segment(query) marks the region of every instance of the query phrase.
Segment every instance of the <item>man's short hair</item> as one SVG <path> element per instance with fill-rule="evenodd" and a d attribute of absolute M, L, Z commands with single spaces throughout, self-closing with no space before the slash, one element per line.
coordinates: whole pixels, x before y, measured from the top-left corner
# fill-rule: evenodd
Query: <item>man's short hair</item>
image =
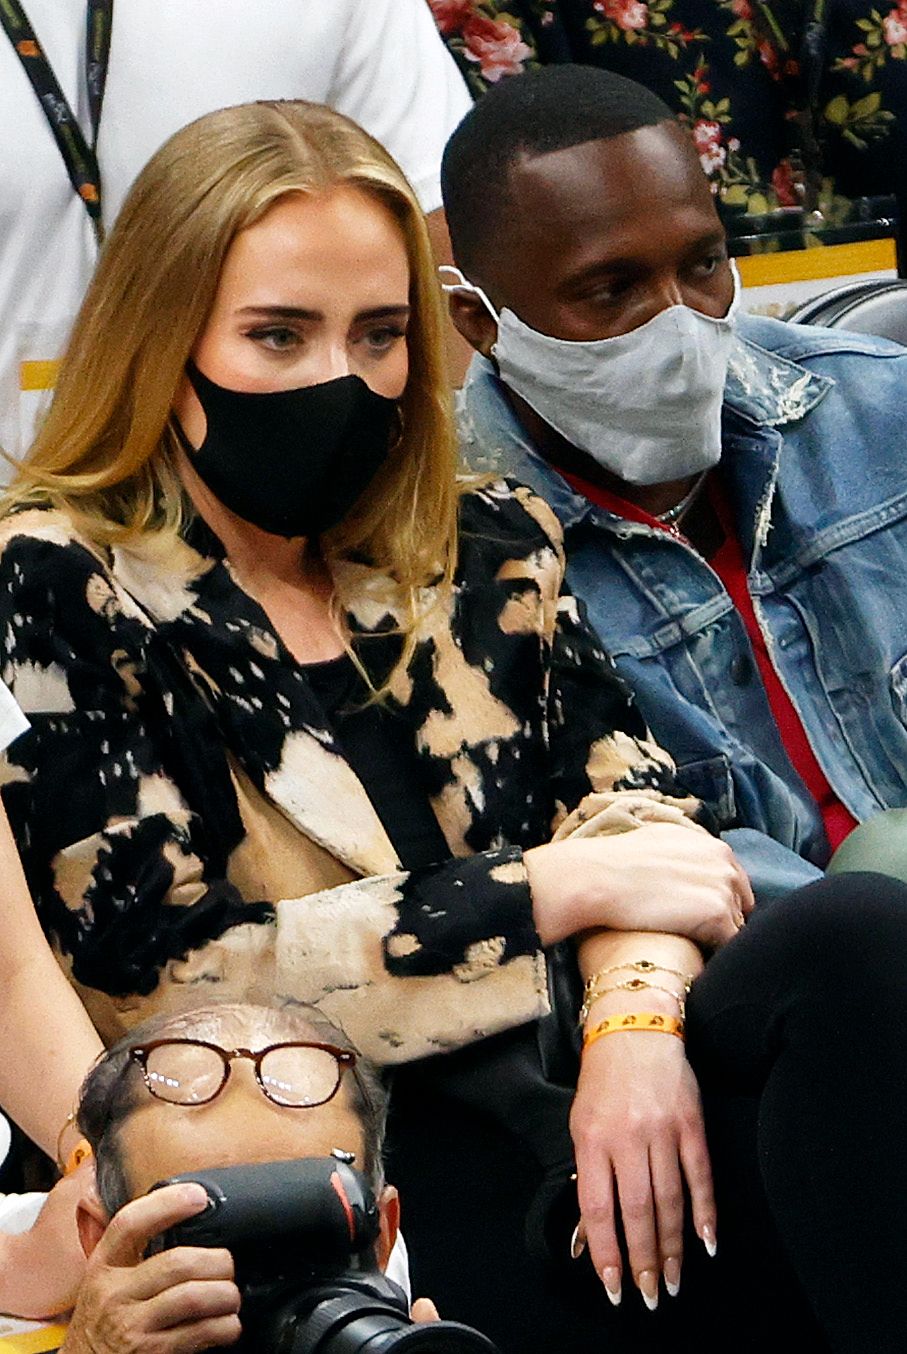
<path fill-rule="evenodd" d="M 196 1038 L 216 1042 L 224 1039 L 235 1047 L 238 1035 L 244 1039 L 251 1025 L 257 1035 L 275 1041 L 309 1039 L 357 1052 L 342 1030 L 315 1008 L 301 1003 L 289 1002 L 276 1006 L 230 1003 L 211 1003 L 186 1012 L 156 1016 L 133 1030 L 103 1055 L 88 1074 L 81 1089 L 77 1125 L 93 1149 L 98 1195 L 111 1218 L 131 1197 L 121 1148 L 120 1131 L 130 1115 L 148 1100 L 141 1072 L 130 1055 L 130 1049 L 158 1038 Z M 387 1113 L 387 1094 L 377 1070 L 358 1054 L 352 1072 L 351 1104 L 362 1125 L 365 1148 L 362 1168 L 377 1195 L 383 1184 L 382 1156 Z"/>
<path fill-rule="evenodd" d="M 455 260 L 467 275 L 481 271 L 481 259 L 488 250 L 505 248 L 510 171 L 519 157 L 541 155 L 597 140 L 607 139 L 675 118 L 671 108 L 641 84 L 609 71 L 593 67 L 565 64 L 546 67 L 502 80 L 487 92 L 457 126 L 447 144 L 442 161 L 442 192 Z"/>

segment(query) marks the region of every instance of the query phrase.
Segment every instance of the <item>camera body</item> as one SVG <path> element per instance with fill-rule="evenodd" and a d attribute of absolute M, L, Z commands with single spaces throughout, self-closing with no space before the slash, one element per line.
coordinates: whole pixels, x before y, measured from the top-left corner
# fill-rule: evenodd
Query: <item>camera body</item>
<path fill-rule="evenodd" d="M 419 1354 L 497 1354 L 494 1345 L 477 1331 L 450 1321 L 413 1325 L 404 1292 L 377 1269 L 375 1246 L 380 1230 L 379 1209 L 367 1180 L 342 1159 L 330 1157 L 236 1166 L 180 1174 L 155 1186 L 191 1182 L 203 1185 L 209 1201 L 207 1209 L 168 1230 L 155 1242 L 155 1251 L 178 1246 L 223 1247 L 231 1251 L 242 1299 L 243 1350 L 251 1354 Z"/>

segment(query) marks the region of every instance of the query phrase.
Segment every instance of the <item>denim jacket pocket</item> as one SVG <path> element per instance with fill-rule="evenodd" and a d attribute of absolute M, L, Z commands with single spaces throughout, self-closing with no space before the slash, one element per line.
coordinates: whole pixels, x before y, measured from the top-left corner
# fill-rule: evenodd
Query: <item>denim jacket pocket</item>
<path fill-rule="evenodd" d="M 689 793 L 703 801 L 716 817 L 719 830 L 723 831 L 737 825 L 737 813 L 733 781 L 729 759 L 724 755 L 720 754 L 710 758 L 679 764 L 676 773 L 679 784 Z"/>
<path fill-rule="evenodd" d="M 901 723 L 907 726 L 907 654 L 904 654 L 892 667 L 889 677 L 889 687 L 895 712 Z"/>

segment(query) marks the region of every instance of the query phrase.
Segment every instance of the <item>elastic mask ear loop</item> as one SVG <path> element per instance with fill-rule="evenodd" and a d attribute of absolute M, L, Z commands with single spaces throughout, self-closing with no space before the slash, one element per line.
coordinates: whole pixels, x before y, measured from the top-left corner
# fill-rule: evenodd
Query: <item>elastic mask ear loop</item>
<path fill-rule="evenodd" d="M 451 274 L 455 277 L 456 281 L 452 283 L 445 283 L 442 277 L 441 286 L 443 291 L 447 294 L 460 291 L 471 293 L 477 296 L 484 305 L 496 324 L 500 323 L 499 316 L 483 289 L 468 280 L 459 268 L 451 265 L 440 265 L 438 269 L 439 274 Z"/>
<path fill-rule="evenodd" d="M 743 287 L 742 281 L 736 259 L 732 257 L 729 262 L 734 284 L 734 289 L 732 299 L 728 310 L 724 318 L 727 320 L 733 321 L 741 306 Z"/>

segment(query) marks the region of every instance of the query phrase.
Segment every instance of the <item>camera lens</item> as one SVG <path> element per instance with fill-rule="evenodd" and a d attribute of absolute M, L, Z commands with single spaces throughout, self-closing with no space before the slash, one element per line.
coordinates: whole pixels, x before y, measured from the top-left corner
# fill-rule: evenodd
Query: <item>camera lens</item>
<path fill-rule="evenodd" d="M 300 1327 L 296 1328 L 291 1347 L 292 1354 L 423 1354 L 498 1354 L 495 1347 L 482 1333 L 453 1322 L 438 1322 L 415 1325 L 387 1304 L 364 1302 L 360 1294 L 344 1294 L 319 1303 Z"/>

